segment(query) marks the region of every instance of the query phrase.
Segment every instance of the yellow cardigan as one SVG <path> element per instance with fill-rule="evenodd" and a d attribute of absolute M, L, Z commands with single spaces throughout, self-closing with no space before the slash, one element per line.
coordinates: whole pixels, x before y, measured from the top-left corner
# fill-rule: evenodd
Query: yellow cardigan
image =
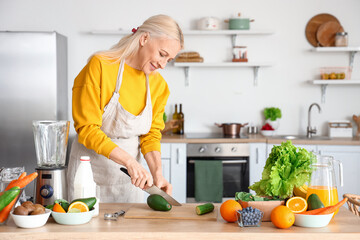
<path fill-rule="evenodd" d="M 100 128 L 102 125 L 102 116 L 104 112 L 104 108 L 110 100 L 115 89 L 117 76 L 119 68 L 119 63 L 113 63 L 98 56 L 94 56 L 82 70 L 75 79 L 72 91 L 72 112 L 75 129 L 78 134 L 79 143 L 92 150 L 108 158 L 112 150 L 117 146 Z M 151 129 L 147 134 L 140 136 L 140 145 L 143 155 L 151 151 L 160 151 L 161 130 L 164 128 L 163 115 L 166 103 L 170 92 L 167 84 L 161 75 L 157 72 L 149 76 L 149 82 L 153 115 Z M 122 83 L 119 91 L 120 95 L 119 101 L 126 110 L 134 115 L 138 115 L 144 109 L 146 102 L 146 78 L 144 73 L 125 64 Z"/>

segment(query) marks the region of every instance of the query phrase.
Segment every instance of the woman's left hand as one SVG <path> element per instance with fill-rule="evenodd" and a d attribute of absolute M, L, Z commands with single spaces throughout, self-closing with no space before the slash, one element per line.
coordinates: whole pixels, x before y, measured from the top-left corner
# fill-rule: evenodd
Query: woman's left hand
<path fill-rule="evenodd" d="M 162 176 L 164 175 L 160 175 L 158 176 L 153 176 L 154 184 L 154 185 L 158 187 L 167 193 L 167 194 L 172 195 L 172 185 Z"/>

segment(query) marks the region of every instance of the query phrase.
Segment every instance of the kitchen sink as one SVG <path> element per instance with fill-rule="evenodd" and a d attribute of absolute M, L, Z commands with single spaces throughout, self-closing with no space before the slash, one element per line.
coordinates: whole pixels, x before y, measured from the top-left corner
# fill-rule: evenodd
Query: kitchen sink
<path fill-rule="evenodd" d="M 326 136 L 312 136 L 311 138 L 307 138 L 307 136 L 305 135 L 276 135 L 278 136 L 273 136 L 271 137 L 275 139 L 279 139 L 296 140 L 330 140 L 330 138 Z"/>

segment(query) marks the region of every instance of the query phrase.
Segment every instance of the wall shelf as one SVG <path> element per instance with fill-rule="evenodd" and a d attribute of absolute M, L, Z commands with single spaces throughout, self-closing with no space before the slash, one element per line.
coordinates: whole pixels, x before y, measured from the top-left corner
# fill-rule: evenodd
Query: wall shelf
<path fill-rule="evenodd" d="M 311 51 L 316 52 L 343 52 L 347 53 L 347 51 L 350 55 L 350 57 L 349 64 L 350 70 L 351 72 L 353 68 L 354 58 L 356 53 L 360 51 L 360 47 L 348 46 L 350 47 L 320 47 L 312 48 Z M 360 80 L 310 80 L 309 82 L 312 84 L 317 85 L 321 85 L 321 102 L 325 104 L 325 101 L 326 89 L 329 84 L 332 85 L 341 85 L 356 84 L 360 84 Z"/>
<path fill-rule="evenodd" d="M 360 80 L 311 80 L 307 82 L 314 84 L 315 85 L 321 85 L 321 102 L 324 103 L 325 103 L 325 101 L 326 89 L 328 85 L 360 85 Z"/>
<path fill-rule="evenodd" d="M 242 63 L 236 62 L 222 62 L 214 63 L 208 62 L 203 63 L 195 62 L 174 62 L 174 66 L 177 67 L 182 67 L 184 68 L 185 78 L 185 86 L 189 86 L 190 84 L 190 76 L 189 78 L 190 72 L 190 68 L 193 67 L 232 67 L 241 68 L 239 67 L 246 68 L 253 68 L 254 70 L 254 83 L 255 87 L 257 85 L 258 77 L 258 71 L 260 67 L 269 67 L 273 65 L 272 63 L 268 62 L 240 62 Z"/>

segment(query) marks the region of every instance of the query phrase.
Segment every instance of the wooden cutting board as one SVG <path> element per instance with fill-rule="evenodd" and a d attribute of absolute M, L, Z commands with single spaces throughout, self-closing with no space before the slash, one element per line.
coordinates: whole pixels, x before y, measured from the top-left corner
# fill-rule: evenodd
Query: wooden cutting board
<path fill-rule="evenodd" d="M 165 219 L 188 220 L 212 220 L 216 221 L 217 217 L 217 205 L 213 212 L 202 215 L 197 215 L 195 211 L 195 207 L 200 204 L 185 204 L 181 206 L 173 206 L 171 210 L 167 212 L 157 211 L 153 210 L 146 204 L 137 204 L 129 208 L 129 210 L 125 213 L 124 218 L 129 219 Z"/>
<path fill-rule="evenodd" d="M 322 24 L 329 21 L 334 21 L 340 23 L 338 19 L 332 15 L 324 13 L 323 14 L 319 14 L 311 18 L 308 22 L 306 26 L 305 33 L 307 39 L 312 46 L 317 47 L 318 47 L 318 42 L 316 38 L 316 35 L 317 31 L 321 24 Z"/>
<path fill-rule="evenodd" d="M 343 32 L 344 30 L 343 28 L 338 22 L 334 21 L 329 21 L 320 25 L 317 31 L 316 36 L 316 37 L 318 41 L 321 46 L 326 47 L 335 46 L 335 37 L 337 32 Z"/>

